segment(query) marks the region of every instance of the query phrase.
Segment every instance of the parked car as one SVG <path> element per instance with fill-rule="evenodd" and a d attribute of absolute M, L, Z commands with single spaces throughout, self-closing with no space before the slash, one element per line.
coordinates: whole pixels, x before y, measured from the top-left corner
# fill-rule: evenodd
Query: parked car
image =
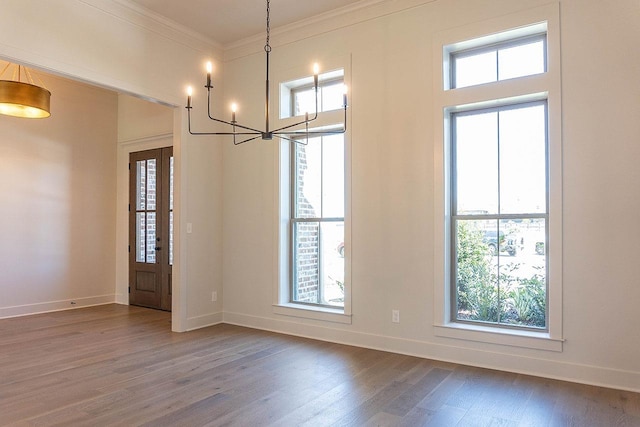
<path fill-rule="evenodd" d="M 500 237 L 498 241 L 498 232 L 495 230 L 485 230 L 483 237 L 483 241 L 489 249 L 491 255 L 498 255 L 498 248 L 501 252 L 505 252 L 514 257 L 518 251 L 522 249 L 524 243 L 522 238 L 517 238 L 513 236 L 505 236 L 504 232 L 500 232 Z"/>

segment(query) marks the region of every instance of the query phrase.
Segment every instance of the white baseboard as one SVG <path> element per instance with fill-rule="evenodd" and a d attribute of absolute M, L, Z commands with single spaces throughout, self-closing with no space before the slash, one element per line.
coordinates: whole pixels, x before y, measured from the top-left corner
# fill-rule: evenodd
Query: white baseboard
<path fill-rule="evenodd" d="M 116 298 L 114 294 L 79 298 L 38 303 L 7 307 L 0 307 L 0 319 L 30 315 L 58 311 L 74 309 L 85 307 L 116 303 Z"/>
<path fill-rule="evenodd" d="M 604 367 L 586 365 L 521 355 L 503 353 L 496 351 L 472 349 L 439 343 L 414 340 L 350 331 L 322 326 L 293 322 L 286 319 L 274 319 L 235 313 L 224 312 L 223 321 L 225 323 L 330 342 L 403 354 L 424 358 L 516 373 L 567 381 L 636 392 L 640 392 L 640 372 L 620 370 Z"/>
<path fill-rule="evenodd" d="M 200 316 L 187 318 L 186 331 L 189 331 L 219 324 L 223 322 L 223 312 L 218 312 Z"/>

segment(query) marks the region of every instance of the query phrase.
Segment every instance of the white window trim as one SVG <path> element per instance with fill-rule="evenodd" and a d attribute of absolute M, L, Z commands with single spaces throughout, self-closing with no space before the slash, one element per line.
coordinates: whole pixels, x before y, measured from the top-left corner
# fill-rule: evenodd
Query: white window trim
<path fill-rule="evenodd" d="M 441 32 L 435 35 L 433 49 L 433 59 L 434 123 L 442 123 L 434 130 L 434 266 L 434 331 L 437 336 L 454 339 L 561 352 L 563 347 L 562 295 L 562 164 L 560 36 L 559 3 L 555 3 Z M 448 116 L 453 111 L 475 107 L 486 107 L 507 101 L 539 99 L 545 97 L 548 104 L 549 148 L 549 203 L 548 292 L 548 332 L 543 332 L 468 324 L 452 321 L 450 298 L 450 244 L 447 231 L 450 225 L 449 198 L 450 178 L 447 173 L 450 162 Z M 547 73 L 456 89 L 449 89 L 448 55 L 453 50 L 472 47 L 466 40 L 499 42 L 506 31 L 508 36 L 521 35 L 523 30 L 538 31 L 546 25 L 547 35 Z"/>
<path fill-rule="evenodd" d="M 350 134 L 351 120 L 350 108 L 347 112 L 348 127 L 344 135 L 345 149 L 345 190 L 344 237 L 345 248 L 344 307 L 335 308 L 290 302 L 290 229 L 289 224 L 291 211 L 290 206 L 291 200 L 290 193 L 291 185 L 290 162 L 291 148 L 289 142 L 282 140 L 275 144 L 274 154 L 275 178 L 275 191 L 276 222 L 274 226 L 274 243 L 273 314 L 326 322 L 351 324 L 351 290 L 352 286 L 351 277 L 351 154 Z M 349 104 L 352 104 L 353 94 L 351 86 L 351 55 L 347 55 L 317 60 L 321 68 L 321 74 L 331 70 L 344 69 L 344 82 L 349 88 Z M 289 82 L 310 75 L 310 70 L 307 65 L 283 70 L 275 70 L 273 81 L 279 86 L 281 82 Z M 314 126 L 323 126 L 342 122 L 344 113 L 340 110 L 320 113 Z M 287 117 L 284 113 L 285 118 L 277 119 L 274 124 L 274 128 L 289 125 L 301 117 Z M 282 95 L 273 100 L 272 111 L 280 111 L 289 107 L 280 105 Z M 272 93 L 281 93 L 282 87 L 271 88 Z M 309 59 L 306 63 L 311 64 L 316 59 Z"/>

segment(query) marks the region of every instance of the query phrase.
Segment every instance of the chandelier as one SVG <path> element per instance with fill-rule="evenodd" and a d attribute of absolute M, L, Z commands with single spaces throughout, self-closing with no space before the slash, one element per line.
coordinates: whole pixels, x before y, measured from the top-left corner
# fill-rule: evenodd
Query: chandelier
<path fill-rule="evenodd" d="M 50 99 L 51 93 L 43 87 L 38 86 L 34 84 L 33 76 L 26 67 L 19 65 L 8 63 L 0 73 L 0 77 L 6 72 L 11 65 L 15 67 L 12 80 L 0 80 L 0 114 L 23 118 L 46 118 L 50 116 Z M 21 81 L 23 74 L 29 83 Z"/>
<path fill-rule="evenodd" d="M 232 104 L 231 121 L 221 119 L 213 117 L 211 113 L 211 91 L 213 87 L 211 83 L 212 66 L 210 61 L 207 65 L 206 85 L 204 86 L 207 90 L 207 99 L 208 119 L 230 126 L 232 131 L 220 132 L 194 132 L 191 128 L 192 88 L 188 88 L 187 105 L 189 133 L 193 135 L 222 135 L 233 136 L 234 145 L 238 145 L 261 138 L 263 140 L 271 140 L 275 137 L 297 143 L 306 144 L 309 138 L 345 133 L 347 125 L 347 102 L 346 87 L 343 96 L 343 103 L 344 117 L 342 125 L 338 128 L 321 129 L 309 130 L 309 125 L 318 118 L 318 108 L 319 68 L 317 64 L 314 65 L 314 75 L 315 111 L 310 118 L 309 112 L 305 113 L 304 120 L 279 128 L 271 130 L 270 125 L 270 83 L 269 79 L 270 71 L 269 58 L 272 49 L 270 45 L 270 0 L 267 0 L 266 17 L 266 42 L 264 48 L 266 56 L 265 113 L 265 128 L 261 130 L 241 124 L 236 119 L 236 104 Z"/>

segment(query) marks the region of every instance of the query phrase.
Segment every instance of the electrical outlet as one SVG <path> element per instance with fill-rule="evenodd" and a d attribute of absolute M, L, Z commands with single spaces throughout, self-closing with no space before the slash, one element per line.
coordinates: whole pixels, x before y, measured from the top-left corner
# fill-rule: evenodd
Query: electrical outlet
<path fill-rule="evenodd" d="M 217 300 L 217 292 L 215 291 L 213 291 L 211 295 L 211 298 L 212 302 L 216 302 Z"/>
<path fill-rule="evenodd" d="M 399 310 L 394 310 L 396 309 L 392 310 L 392 322 L 395 323 L 400 323 L 400 315 Z"/>

